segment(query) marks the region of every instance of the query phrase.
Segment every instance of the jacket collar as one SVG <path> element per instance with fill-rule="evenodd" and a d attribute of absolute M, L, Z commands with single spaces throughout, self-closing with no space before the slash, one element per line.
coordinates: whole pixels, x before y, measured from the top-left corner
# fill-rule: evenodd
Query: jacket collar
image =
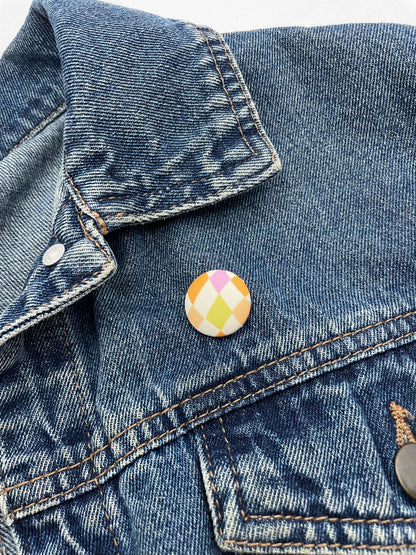
<path fill-rule="evenodd" d="M 66 178 L 80 208 L 95 218 L 103 234 L 125 223 L 142 223 L 167 217 L 235 194 L 276 173 L 281 168 L 278 154 L 267 136 L 237 63 L 222 37 L 215 31 L 188 23 L 90 0 L 35 0 L 25 25 L 4 58 L 3 75 L 7 74 L 6 86 L 14 86 L 16 77 L 23 83 L 19 94 L 0 109 L 10 117 L 4 124 L 0 147 L 3 156 L 66 110 L 64 138 Z"/>
<path fill-rule="evenodd" d="M 24 26 L 3 56 L 0 71 L 3 93 L 0 99 L 0 154 L 5 162 L 57 118 L 64 116 L 62 178 L 54 210 L 54 233 L 50 239 L 50 245 L 59 238 L 75 238 L 82 224 L 79 214 L 89 220 L 82 230 L 81 237 L 71 248 L 76 259 L 76 273 L 70 256 L 46 272 L 39 253 L 21 294 L 0 316 L 0 343 L 45 315 L 51 314 L 90 290 L 115 271 L 117 262 L 104 238 L 111 231 L 128 224 L 141 224 L 167 218 L 217 202 L 252 188 L 281 169 L 279 157 L 265 130 L 235 58 L 221 35 L 213 30 L 182 21 L 162 18 L 151 14 L 92 0 L 34 0 Z M 63 209 L 69 194 L 76 206 L 67 218 Z"/>

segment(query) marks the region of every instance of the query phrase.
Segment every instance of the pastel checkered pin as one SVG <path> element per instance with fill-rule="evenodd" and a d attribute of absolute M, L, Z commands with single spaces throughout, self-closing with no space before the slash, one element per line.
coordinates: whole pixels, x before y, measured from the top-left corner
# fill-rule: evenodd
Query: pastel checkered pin
<path fill-rule="evenodd" d="M 193 327 L 203 334 L 216 337 L 229 335 L 240 329 L 247 319 L 251 308 L 251 300 L 249 291 L 244 281 L 232 272 L 224 270 L 211 270 L 200 275 L 189 286 L 185 299 L 185 309 L 187 317 Z"/>

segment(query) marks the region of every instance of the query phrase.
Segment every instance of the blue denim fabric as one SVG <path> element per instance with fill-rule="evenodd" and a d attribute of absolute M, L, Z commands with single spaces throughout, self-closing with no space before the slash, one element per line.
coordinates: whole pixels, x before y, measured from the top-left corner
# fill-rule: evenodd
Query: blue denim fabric
<path fill-rule="evenodd" d="M 146 554 L 202 555 L 219 553 L 332 554 L 416 553 L 416 501 L 403 490 L 395 474 L 394 457 L 400 445 L 416 437 L 416 222 L 415 205 L 416 27 L 388 23 L 276 28 L 223 34 L 197 25 L 90 0 L 34 0 L 26 22 L 0 63 L 0 448 L 0 540 L 3 554 Z M 187 288 L 198 275 L 217 267 L 234 272 L 246 282 L 252 301 L 251 315 L 239 331 L 223 338 L 204 336 L 191 326 L 183 309 Z M 56 242 L 65 244 L 65 254 L 54 267 L 42 264 L 43 252 Z"/>

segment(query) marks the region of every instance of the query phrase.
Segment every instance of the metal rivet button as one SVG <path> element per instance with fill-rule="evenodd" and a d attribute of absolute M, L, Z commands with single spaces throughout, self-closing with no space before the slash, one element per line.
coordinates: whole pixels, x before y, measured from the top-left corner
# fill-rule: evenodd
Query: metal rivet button
<path fill-rule="evenodd" d="M 244 281 L 232 272 L 224 270 L 211 270 L 202 274 L 193 281 L 189 287 L 185 299 L 185 309 L 187 317 L 193 327 L 202 333 L 209 336 L 218 337 L 229 335 L 240 329 L 249 316 L 251 305 L 250 294 Z"/>
<path fill-rule="evenodd" d="M 416 500 L 416 443 L 406 443 L 398 449 L 395 458 L 395 469 L 397 477 L 401 485 L 408 495 L 409 495 Z"/>
<path fill-rule="evenodd" d="M 56 243 L 47 249 L 43 255 L 42 260 L 43 264 L 47 266 L 51 266 L 57 263 L 62 257 L 65 251 L 65 246 L 61 243 Z"/>

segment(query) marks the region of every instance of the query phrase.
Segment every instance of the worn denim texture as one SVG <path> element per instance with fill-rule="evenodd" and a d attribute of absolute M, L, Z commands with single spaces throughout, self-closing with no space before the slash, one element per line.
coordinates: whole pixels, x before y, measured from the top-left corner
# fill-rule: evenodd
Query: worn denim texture
<path fill-rule="evenodd" d="M 416 415 L 416 216 L 415 212 L 416 28 L 388 23 L 279 28 L 227 33 L 91 0 L 34 0 L 25 24 L 0 61 L 0 287 L 0 535 L 3 554 L 83 554 L 87 555 L 264 553 L 287 554 L 333 554 L 416 553 L 416 500 L 404 492 L 395 476 L 394 460 L 401 438 L 390 408 L 392 401 Z M 239 331 L 222 339 L 201 334 L 190 325 L 183 306 L 187 288 L 197 276 L 216 267 L 232 271 L 245 280 L 253 301 L 250 316 Z M 55 267 L 42 265 L 43 252 L 58 241 L 67 249 Z"/>

